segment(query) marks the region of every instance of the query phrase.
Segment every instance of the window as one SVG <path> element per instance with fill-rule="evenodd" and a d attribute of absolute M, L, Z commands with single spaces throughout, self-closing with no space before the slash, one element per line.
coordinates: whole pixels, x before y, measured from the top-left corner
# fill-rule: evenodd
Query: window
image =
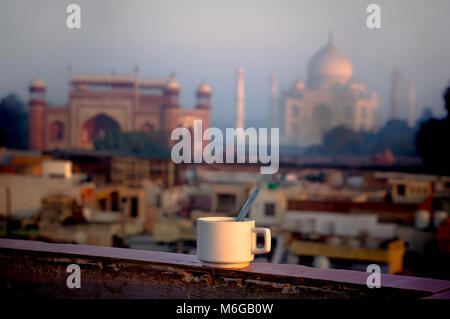
<path fill-rule="evenodd" d="M 352 119 L 354 114 L 354 110 L 353 110 L 352 106 L 346 105 L 344 111 L 345 109 L 345 115 L 346 119 Z"/>
<path fill-rule="evenodd" d="M 50 140 L 55 141 L 62 141 L 64 137 L 64 125 L 63 123 L 59 121 L 54 121 L 56 122 L 51 123 L 50 128 Z"/>
<path fill-rule="evenodd" d="M 362 107 L 361 110 L 361 122 L 364 122 L 362 123 L 366 122 L 368 114 L 367 115 L 367 111 L 365 107 Z"/>
<path fill-rule="evenodd" d="M 106 198 L 102 198 L 98 200 L 97 205 L 100 210 L 105 211 L 107 208 L 107 200 Z"/>
<path fill-rule="evenodd" d="M 219 212 L 225 212 L 229 213 L 230 212 L 234 212 L 235 206 L 235 202 L 236 200 L 234 195 L 230 194 L 218 194 L 217 197 L 217 206 L 216 211 Z"/>
<path fill-rule="evenodd" d="M 325 230 L 326 234 L 332 235 L 335 234 L 336 228 L 336 226 L 335 222 L 331 221 L 327 221 L 325 224 Z"/>
<path fill-rule="evenodd" d="M 131 217 L 137 217 L 138 215 L 138 199 L 136 197 L 132 197 L 131 200 Z"/>
<path fill-rule="evenodd" d="M 119 197 L 118 192 L 112 192 L 111 195 L 111 210 L 114 211 L 119 211 Z"/>
<path fill-rule="evenodd" d="M 300 128 L 299 124 L 294 122 L 292 128 L 292 136 L 297 137 L 300 135 Z"/>
<path fill-rule="evenodd" d="M 265 215 L 266 216 L 274 216 L 275 214 L 275 204 L 273 203 L 266 203 L 265 206 L 265 211 L 264 209 Z"/>
<path fill-rule="evenodd" d="M 152 134 L 156 131 L 153 125 L 147 122 L 148 123 L 143 124 L 141 128 L 141 132 L 142 131 L 147 134 Z"/>
<path fill-rule="evenodd" d="M 316 219 L 312 218 L 308 218 L 303 226 L 306 227 L 301 231 L 308 234 L 315 233 L 316 231 Z"/>
<path fill-rule="evenodd" d="M 161 206 L 161 194 L 157 194 L 156 197 L 156 207 L 160 208 Z"/>
<path fill-rule="evenodd" d="M 59 178 L 64 179 L 65 177 L 66 176 L 62 173 L 50 173 L 48 176 L 51 178 Z"/>
<path fill-rule="evenodd" d="M 405 196 L 405 185 L 401 184 L 400 184 L 398 185 L 397 186 L 397 195 L 401 196 Z"/>
<path fill-rule="evenodd" d="M 315 109 L 313 113 L 313 124 L 318 127 L 320 133 L 324 133 L 330 129 L 332 120 L 332 116 L 331 109 L 327 106 L 323 104 L 319 104 L 319 105 L 315 107 Z"/>
<path fill-rule="evenodd" d="M 355 114 L 354 107 L 347 105 L 344 109 L 344 114 L 345 116 L 344 121 L 349 128 L 353 128 L 354 126 L 354 118 Z"/>

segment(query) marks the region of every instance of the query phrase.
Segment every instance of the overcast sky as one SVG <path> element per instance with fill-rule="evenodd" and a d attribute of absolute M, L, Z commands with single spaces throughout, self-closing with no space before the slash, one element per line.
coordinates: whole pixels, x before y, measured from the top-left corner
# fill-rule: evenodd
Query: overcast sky
<path fill-rule="evenodd" d="M 203 79 L 213 87 L 213 103 L 212 124 L 219 127 L 234 126 L 235 102 L 235 71 L 240 66 L 244 67 L 246 79 L 246 126 L 263 126 L 267 112 L 270 74 L 277 73 L 281 87 L 288 88 L 298 78 L 305 79 L 307 62 L 311 56 L 326 43 L 329 32 L 333 31 L 335 42 L 352 61 L 354 68 L 354 80 L 362 82 L 379 94 L 382 122 L 389 113 L 392 71 L 397 68 L 402 72 L 405 87 L 409 76 L 414 76 L 417 88 L 417 104 L 419 116 L 424 105 L 431 105 L 435 114 L 444 115 L 442 92 L 450 80 L 450 0 L 361 1 L 292 1 L 282 0 L 250 1 L 240 0 L 202 1 L 147 0 L 143 1 L 81 0 L 61 1 L 2 0 L 0 4 L 0 97 L 14 91 L 27 101 L 27 87 L 33 77 L 39 76 L 47 82 L 47 99 L 50 104 L 63 105 L 67 104 L 67 67 L 71 64 L 74 74 L 107 74 L 114 70 L 121 74 L 131 74 L 135 65 L 139 66 L 141 77 L 167 77 L 174 70 L 181 87 L 181 102 L 184 107 L 194 107 L 194 91 Z M 66 28 L 66 6 L 74 2 L 81 6 L 82 29 L 75 30 Z M 381 6 L 381 29 L 367 29 L 366 24 L 366 6 L 374 2 Z"/>

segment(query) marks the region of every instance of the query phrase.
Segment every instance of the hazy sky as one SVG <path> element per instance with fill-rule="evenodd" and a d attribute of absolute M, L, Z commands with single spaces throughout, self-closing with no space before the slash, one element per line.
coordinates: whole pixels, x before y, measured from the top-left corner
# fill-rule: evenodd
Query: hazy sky
<path fill-rule="evenodd" d="M 289 1 L 285 0 L 255 1 L 235 0 L 207 1 L 200 0 L 130 1 L 83 0 L 61 1 L 2 0 L 0 4 L 0 97 L 13 91 L 28 100 L 27 87 L 33 77 L 39 76 L 47 82 L 47 99 L 50 104 L 63 105 L 67 104 L 67 67 L 71 64 L 74 74 L 108 74 L 113 70 L 121 74 L 131 74 L 135 65 L 139 66 L 141 77 L 166 77 L 174 70 L 181 87 L 181 102 L 184 107 L 194 107 L 194 91 L 203 79 L 213 87 L 213 103 L 212 124 L 216 126 L 234 126 L 235 102 L 235 71 L 240 65 L 246 69 L 246 125 L 263 126 L 267 112 L 270 74 L 277 73 L 282 88 L 289 88 L 296 78 L 305 79 L 307 63 L 312 54 L 326 43 L 329 32 L 333 31 L 335 42 L 353 62 L 355 80 L 362 82 L 379 94 L 382 122 L 389 113 L 392 70 L 397 67 L 403 74 L 405 88 L 408 76 L 414 76 L 417 88 L 417 103 L 419 116 L 424 105 L 431 105 L 435 114 L 443 114 L 442 92 L 450 80 L 450 0 L 361 1 Z M 82 29 L 75 30 L 66 28 L 66 6 L 71 3 L 80 4 L 82 13 Z M 366 6 L 374 2 L 381 6 L 382 29 L 371 29 L 366 28 Z"/>

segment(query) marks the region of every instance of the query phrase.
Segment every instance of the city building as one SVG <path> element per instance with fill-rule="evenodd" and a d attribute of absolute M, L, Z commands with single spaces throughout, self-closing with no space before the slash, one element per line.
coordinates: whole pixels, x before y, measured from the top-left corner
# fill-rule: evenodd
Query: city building
<path fill-rule="evenodd" d="M 45 161 L 41 162 L 43 167 L 41 170 L 44 174 L 38 175 L 10 173 L 2 174 L 0 180 L 0 216 L 12 215 L 24 213 L 35 214 L 41 207 L 41 202 L 43 197 L 51 195 L 63 195 L 72 197 L 81 204 L 84 194 L 95 188 L 94 184 L 86 181 L 86 176 L 83 174 L 74 174 L 69 170 L 72 164 L 67 161 Z"/>
<path fill-rule="evenodd" d="M 288 199 L 299 195 L 304 187 L 300 184 L 282 185 L 278 185 L 274 184 L 268 184 L 267 187 L 261 187 L 258 195 L 249 211 L 249 218 L 254 219 L 260 226 L 273 227 L 279 225 L 284 217 L 284 214 L 287 209 Z"/>
<path fill-rule="evenodd" d="M 163 186 L 172 186 L 179 181 L 179 170 L 169 157 L 162 157 L 119 152 L 103 150 L 102 151 L 80 150 L 68 150 L 64 151 L 53 151 L 54 157 L 69 160 L 73 163 L 74 171 L 84 173 L 94 182 L 98 185 L 117 184 L 125 184 L 129 186 L 140 186 L 144 180 L 151 180 L 156 183 Z"/>
<path fill-rule="evenodd" d="M 39 239 L 57 242 L 89 244 L 108 246 L 113 246 L 115 238 L 120 240 L 122 245 L 126 236 L 151 229 L 153 223 L 154 209 L 154 189 L 159 187 L 143 180 L 140 184 L 130 184 L 124 183 L 98 186 L 93 182 L 87 182 L 86 174 L 73 172 L 73 162 L 66 160 L 46 159 L 41 162 L 40 175 L 12 172 L 2 174 L 0 178 L 0 220 L 2 224 L 6 220 L 7 227 L 14 225 L 14 231 Z M 35 166 L 35 156 L 30 162 Z"/>
<path fill-rule="evenodd" d="M 196 92 L 197 104 L 194 109 L 181 108 L 178 99 L 180 87 L 173 74 L 167 79 L 139 79 L 137 68 L 133 76 L 107 75 L 72 76 L 69 71 L 69 89 L 68 106 L 51 106 L 47 104 L 45 97 L 46 89 L 45 82 L 37 77 L 30 85 L 30 124 L 29 128 L 30 148 L 39 151 L 58 149 L 93 149 L 95 140 L 104 136 L 109 132 L 119 130 L 125 132 L 142 131 L 147 133 L 161 131 L 168 132 L 177 127 L 193 128 L 194 120 L 202 120 L 203 131 L 210 127 L 210 107 L 211 87 L 205 83 L 201 84 Z"/>

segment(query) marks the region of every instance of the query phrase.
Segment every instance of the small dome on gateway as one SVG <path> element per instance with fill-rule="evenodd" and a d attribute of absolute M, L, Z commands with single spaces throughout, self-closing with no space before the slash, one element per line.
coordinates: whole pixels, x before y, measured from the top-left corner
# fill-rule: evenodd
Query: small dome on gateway
<path fill-rule="evenodd" d="M 179 84 L 176 80 L 175 78 L 175 74 L 172 74 L 166 84 L 166 89 L 169 90 L 174 91 L 178 91 L 180 88 Z"/>
<path fill-rule="evenodd" d="M 39 77 L 35 78 L 32 82 L 31 81 L 30 88 L 43 89 L 45 88 L 45 82 L 40 78 Z"/>
<path fill-rule="evenodd" d="M 199 87 L 197 91 L 198 94 L 211 94 L 212 89 L 211 88 L 209 85 L 204 82 L 202 82 L 202 83 Z"/>

